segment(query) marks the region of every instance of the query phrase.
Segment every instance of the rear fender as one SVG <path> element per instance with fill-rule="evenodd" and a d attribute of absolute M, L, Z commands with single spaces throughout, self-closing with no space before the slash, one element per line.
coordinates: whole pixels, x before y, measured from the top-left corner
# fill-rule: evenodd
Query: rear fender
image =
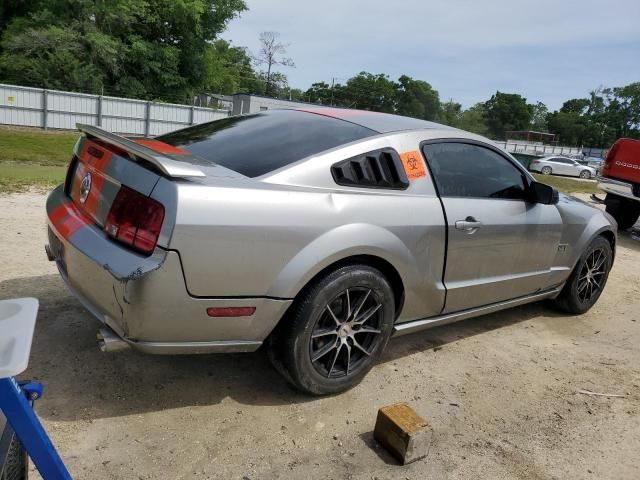
<path fill-rule="evenodd" d="M 268 296 L 283 298 L 295 298 L 314 276 L 332 264 L 356 255 L 371 255 L 385 260 L 395 267 L 399 274 L 405 287 L 416 285 L 419 281 L 419 274 L 416 261 L 404 243 L 393 233 L 381 227 L 369 224 L 350 224 L 337 227 L 327 232 L 310 243 L 292 258 L 276 278 L 268 292 Z M 367 240 L 366 244 L 361 243 L 363 239 Z"/>

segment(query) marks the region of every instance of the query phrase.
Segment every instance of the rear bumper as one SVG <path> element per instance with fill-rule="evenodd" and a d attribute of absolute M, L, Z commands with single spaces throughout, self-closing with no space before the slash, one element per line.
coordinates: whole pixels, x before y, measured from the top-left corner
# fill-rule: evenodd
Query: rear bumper
<path fill-rule="evenodd" d="M 597 179 L 598 183 L 597 184 L 598 188 L 604 191 L 604 192 L 613 194 L 628 198 L 640 202 L 640 197 L 635 196 L 633 191 L 634 189 L 632 183 L 621 181 L 599 176 Z"/>
<path fill-rule="evenodd" d="M 132 252 L 107 238 L 101 230 L 77 216 L 83 215 L 75 209 L 61 189 L 57 188 L 50 194 L 47 204 L 49 236 L 48 255 L 54 259 L 62 277 L 71 292 L 97 319 L 110 328 L 133 348 L 148 353 L 170 354 L 183 353 L 241 352 L 256 350 L 282 317 L 292 301 L 266 298 L 203 298 L 191 296 L 186 288 L 179 253 L 158 248 L 151 256 L 145 257 Z M 241 306 L 256 306 L 255 314 L 246 317 L 210 318 L 205 311 L 210 307 L 236 307 Z M 60 209 L 64 209 L 65 217 L 60 217 Z"/>

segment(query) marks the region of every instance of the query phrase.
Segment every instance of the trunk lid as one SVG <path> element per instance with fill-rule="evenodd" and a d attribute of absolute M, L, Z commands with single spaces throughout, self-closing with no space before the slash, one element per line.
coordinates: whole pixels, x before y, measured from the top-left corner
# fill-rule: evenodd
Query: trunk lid
<path fill-rule="evenodd" d="M 193 157 L 189 152 L 155 140 L 146 139 L 132 140 L 93 126 L 78 124 L 78 129 L 84 134 L 76 145 L 65 183 L 65 192 L 82 212 L 99 226 L 103 227 L 110 208 L 121 186 L 124 185 L 146 196 L 150 195 L 159 178 L 164 177 L 180 178 L 193 177 L 204 177 L 205 173 L 197 166 L 188 162 Z"/>
<path fill-rule="evenodd" d="M 156 140 L 145 139 L 133 140 L 111 133 L 96 127 L 78 124 L 78 129 L 84 134 L 77 142 L 64 185 L 64 192 L 83 215 L 94 224 L 112 236 L 117 235 L 109 223 L 109 214 L 116 203 L 120 216 L 135 205 L 123 205 L 123 199 L 136 198 L 137 194 L 149 198 L 160 178 L 181 179 L 188 177 L 205 177 L 205 173 L 197 166 L 190 163 L 194 157 L 188 152 Z M 130 232 L 136 232 L 135 225 L 129 225 Z M 144 218 L 138 218 L 142 225 Z"/>
<path fill-rule="evenodd" d="M 159 178 L 158 174 L 135 163 L 129 158 L 127 153 L 93 138 L 81 137 L 76 145 L 74 155 L 68 170 L 65 185 L 65 192 L 82 213 L 97 225 L 103 227 L 112 204 L 123 184 L 146 196 L 150 195 Z"/>

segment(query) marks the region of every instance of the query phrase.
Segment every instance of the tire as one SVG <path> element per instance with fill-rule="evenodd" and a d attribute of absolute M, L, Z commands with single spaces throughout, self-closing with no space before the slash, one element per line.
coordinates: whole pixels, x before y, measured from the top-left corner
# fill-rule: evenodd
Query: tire
<path fill-rule="evenodd" d="M 591 178 L 591 174 L 588 170 L 584 170 L 580 172 L 580 178 L 585 179 L 589 179 Z"/>
<path fill-rule="evenodd" d="M 270 341 L 270 358 L 289 382 L 302 391 L 314 395 L 334 394 L 347 390 L 360 382 L 381 355 L 392 333 L 395 315 L 395 305 L 393 291 L 388 281 L 380 271 L 367 265 L 353 265 L 343 267 L 321 278 L 303 290 Z"/>
<path fill-rule="evenodd" d="M 620 230 L 626 230 L 632 227 L 637 221 L 640 215 L 640 202 L 625 199 L 608 193 L 605 198 L 605 209 L 616 221 Z"/>
<path fill-rule="evenodd" d="M 28 476 L 28 458 L 27 453 L 15 434 L 8 425 L 5 425 L 4 430 L 0 429 L 0 436 L 7 433 L 8 443 L 8 448 L 6 451 L 6 457 L 0 463 L 0 479 L 5 480 L 27 480 Z"/>
<path fill-rule="evenodd" d="M 585 313 L 596 303 L 606 284 L 612 263 L 612 249 L 610 244 L 604 237 L 600 236 L 593 240 L 584 252 L 574 268 L 559 296 L 554 301 L 556 306 L 567 313 L 578 314 Z"/>
<path fill-rule="evenodd" d="M 543 168 L 542 166 L 541 173 L 544 175 L 550 175 L 552 172 L 552 168 L 548 166 L 544 166 Z"/>

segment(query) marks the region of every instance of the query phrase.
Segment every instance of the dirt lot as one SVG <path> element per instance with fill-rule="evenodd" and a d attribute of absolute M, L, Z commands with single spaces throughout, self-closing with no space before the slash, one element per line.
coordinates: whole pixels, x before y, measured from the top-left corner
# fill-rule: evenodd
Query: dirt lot
<path fill-rule="evenodd" d="M 561 316 L 545 304 L 535 304 L 392 340 L 385 356 L 359 387 L 332 398 L 308 398 L 294 391 L 271 369 L 263 353 L 237 355 L 158 357 L 134 353 L 102 354 L 95 345 L 96 322 L 72 297 L 45 256 L 44 194 L 0 195 L 0 297 L 37 296 L 42 303 L 29 368 L 24 377 L 36 378 L 45 384 L 45 398 L 38 403 L 38 413 L 71 472 L 77 479 L 288 478 L 416 479 L 421 478 L 640 479 L 640 240 L 627 232 L 620 235 L 617 259 L 606 289 L 598 304 L 586 315 L 574 317 Z M 435 427 L 434 441 L 428 459 L 402 468 L 374 443 L 371 432 L 379 406 L 406 400 Z M 624 398 L 592 397 L 576 393 L 578 389 L 619 394 Z"/>

